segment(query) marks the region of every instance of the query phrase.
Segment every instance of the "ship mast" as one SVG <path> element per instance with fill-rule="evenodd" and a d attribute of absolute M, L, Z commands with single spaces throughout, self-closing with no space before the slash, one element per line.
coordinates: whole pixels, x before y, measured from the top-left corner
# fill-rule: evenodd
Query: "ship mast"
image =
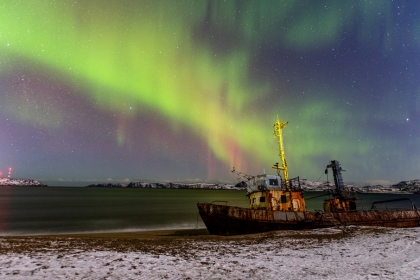
<path fill-rule="evenodd" d="M 290 188 L 289 187 L 288 172 L 284 151 L 283 144 L 282 130 L 288 123 L 288 121 L 284 122 L 280 122 L 279 118 L 277 115 L 277 120 L 275 124 L 274 125 L 274 137 L 278 138 L 279 148 L 279 154 L 281 161 L 281 167 L 278 166 L 278 163 L 272 165 L 272 168 L 277 170 L 279 174 L 279 170 L 283 170 L 283 174 L 285 182 L 286 189 Z"/>

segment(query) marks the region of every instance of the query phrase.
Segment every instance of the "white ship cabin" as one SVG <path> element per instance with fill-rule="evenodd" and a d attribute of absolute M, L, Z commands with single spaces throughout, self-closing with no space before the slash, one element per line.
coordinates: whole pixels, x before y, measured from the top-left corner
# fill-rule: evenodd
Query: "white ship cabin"
<path fill-rule="evenodd" d="M 272 175 L 262 174 L 263 175 L 258 175 L 251 179 L 247 182 L 247 192 L 250 193 L 258 191 L 267 190 L 280 190 L 282 185 L 282 179 L 281 177 L 276 175 Z"/>
<path fill-rule="evenodd" d="M 261 209 L 285 211 L 299 211 L 303 212 L 306 211 L 305 202 L 303 198 L 303 192 L 300 190 L 286 190 L 284 182 L 280 176 L 261 174 L 263 175 L 258 175 L 251 179 L 247 183 L 247 195 L 249 198 L 249 205 L 250 209 Z"/>

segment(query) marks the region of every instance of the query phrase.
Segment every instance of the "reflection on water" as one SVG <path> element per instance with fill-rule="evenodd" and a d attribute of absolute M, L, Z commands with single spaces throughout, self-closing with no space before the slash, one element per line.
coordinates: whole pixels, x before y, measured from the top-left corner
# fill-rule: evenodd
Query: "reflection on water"
<path fill-rule="evenodd" d="M 39 187 L 0 187 L 0 234 L 18 234 L 82 232 L 103 231 L 119 231 L 159 229 L 204 227 L 196 207 L 197 202 L 228 201 L 228 205 L 247 207 L 248 201 L 244 191 L 217 190 L 152 189 L 85 188 L 55 187 L 46 188 Z M 409 197 L 420 206 L 420 195 L 370 194 L 358 194 L 358 210 L 368 210 L 374 200 L 385 200 L 394 198 Z M 308 198 L 321 194 L 318 192 L 306 192 L 305 197 L 308 211 L 322 208 L 322 201 L 328 197 Z M 399 202 L 391 207 L 398 208 L 408 204 L 405 202 Z"/>
<path fill-rule="evenodd" d="M 0 234 L 1 232 L 5 232 L 8 230 L 7 225 L 8 227 L 8 223 L 9 199 L 7 198 L 11 195 L 7 195 L 10 193 L 12 187 L 10 186 L 2 186 L 0 187 L 1 191 L 2 192 L 0 193 L 5 195 L 0 195 Z"/>

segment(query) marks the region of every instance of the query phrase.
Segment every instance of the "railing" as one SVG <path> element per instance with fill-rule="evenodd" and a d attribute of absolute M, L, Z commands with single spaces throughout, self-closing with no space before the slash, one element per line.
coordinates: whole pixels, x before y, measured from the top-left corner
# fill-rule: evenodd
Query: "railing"
<path fill-rule="evenodd" d="M 269 186 L 263 185 L 263 186 L 247 185 L 247 192 L 250 193 L 259 191 L 272 190 L 286 190 L 286 186 L 283 180 L 282 180 L 280 184 L 281 185 L 267 185 Z M 289 179 L 289 190 L 301 190 L 301 187 L 299 177 L 294 177 L 296 178 Z"/>
<path fill-rule="evenodd" d="M 400 199 L 395 199 L 385 200 L 373 202 L 370 210 L 375 210 L 376 208 L 376 204 L 378 204 L 394 202 L 407 200 L 410 201 L 412 210 L 417 210 L 417 209 L 413 202 L 410 198 L 398 198 Z"/>
<path fill-rule="evenodd" d="M 225 203 L 225 207 L 227 205 L 228 201 L 223 201 L 217 200 L 210 203 L 211 204 L 215 204 L 216 202 L 221 203 Z"/>

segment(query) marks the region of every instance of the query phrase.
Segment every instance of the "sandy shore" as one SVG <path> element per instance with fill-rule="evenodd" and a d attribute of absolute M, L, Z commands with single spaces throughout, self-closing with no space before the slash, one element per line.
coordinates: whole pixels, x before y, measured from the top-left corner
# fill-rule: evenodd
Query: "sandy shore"
<path fill-rule="evenodd" d="M 141 251 L 146 252 L 161 246 L 170 246 L 183 241 L 202 240 L 211 237 L 206 229 L 180 229 L 178 230 L 161 230 L 147 231 L 125 232 L 106 232 L 57 234 L 10 236 L 4 236 L 0 237 L 0 254 L 32 252 L 58 251 L 81 250 L 100 250 L 125 251 Z M 213 236 L 212 239 L 222 238 Z"/>
<path fill-rule="evenodd" d="M 40 237 L 56 238 L 57 237 L 80 238 L 100 238 L 104 239 L 108 238 L 127 239 L 159 239 L 182 238 L 206 236 L 209 236 L 207 229 L 174 229 L 172 230 L 160 230 L 144 231 L 122 232 L 106 232 L 84 233 L 56 234 L 40 235 L 38 236 Z"/>
<path fill-rule="evenodd" d="M 52 252 L 64 252 L 77 250 L 86 251 L 138 252 L 159 254 L 163 253 L 176 254 L 181 253 L 189 247 L 189 244 L 198 244 L 201 242 L 215 242 L 221 244 L 255 244 L 273 238 L 278 232 L 272 232 L 257 234 L 230 236 L 221 236 L 209 235 L 207 229 L 180 229 L 178 230 L 162 230 L 146 231 L 126 232 L 80 233 L 58 234 L 38 235 L 6 236 L 0 237 L 0 254 L 17 253 Z M 296 239 L 314 240 L 333 239 L 348 237 L 349 233 L 345 234 L 339 230 L 334 230 L 326 234 L 325 232 L 307 231 L 285 231 L 281 233 L 283 239 L 291 238 Z"/>
<path fill-rule="evenodd" d="M 360 227 L 346 234 L 337 229 L 328 229 L 305 231 L 281 231 L 250 235 L 222 237 L 209 235 L 206 230 L 170 230 L 139 232 L 99 233 L 0 237 L 0 278 L 5 279 L 198 279 L 271 279 L 279 278 L 288 279 L 417 279 L 420 274 L 420 228 L 402 229 L 368 228 Z"/>

